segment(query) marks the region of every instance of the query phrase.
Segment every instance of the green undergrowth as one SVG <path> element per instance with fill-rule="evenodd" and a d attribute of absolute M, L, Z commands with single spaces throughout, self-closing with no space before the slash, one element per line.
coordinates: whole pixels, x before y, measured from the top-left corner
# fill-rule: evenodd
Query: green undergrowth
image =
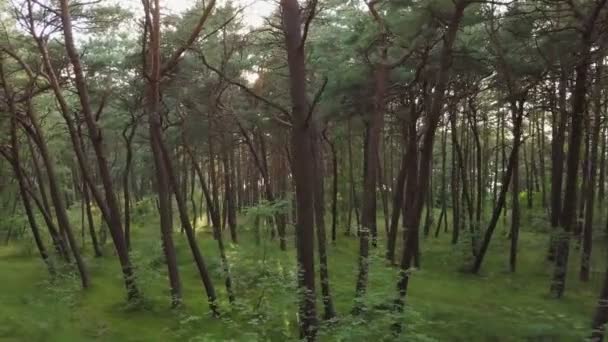
<path fill-rule="evenodd" d="M 160 245 L 158 224 L 151 219 L 138 222 L 134 228 L 132 257 L 137 269 L 138 284 L 145 298 L 137 305 L 127 305 L 118 264 L 108 241 L 102 258 L 92 258 L 91 246 L 87 244 L 84 251 L 92 280 L 92 287 L 82 292 L 76 275 L 67 271 L 51 281 L 28 239 L 0 247 L 0 341 L 282 341 L 297 340 L 297 295 L 293 233 L 286 252 L 282 252 L 264 227 L 259 246 L 250 229 L 241 227 L 238 246 L 227 242 L 228 253 L 237 301 L 228 304 L 217 246 L 208 229 L 198 228 L 200 245 L 214 279 L 222 315 L 214 319 L 210 314 L 204 291 L 184 237 L 179 232 L 175 232 L 184 296 L 184 305 L 176 310 L 169 307 L 168 282 Z M 573 246 L 565 299 L 549 299 L 548 290 L 552 266 L 544 261 L 548 236 L 524 224 L 519 249 L 518 270 L 513 274 L 508 271 L 508 241 L 502 226 L 497 229 L 480 276 L 462 272 L 468 257 L 467 235 L 463 233 L 460 244 L 452 245 L 450 233 L 422 239 L 421 269 L 412 272 L 405 312 L 395 315 L 390 308 L 396 294 L 397 269 L 388 265 L 382 258 L 385 242 L 381 236 L 370 260 L 369 284 L 363 312 L 357 316 L 351 315 L 357 272 L 358 239 L 340 234 L 336 243 L 329 246 L 331 289 L 338 315 L 336 319 L 323 323 L 319 332 L 319 341 L 581 341 L 587 333 L 605 265 L 605 247 L 596 242 L 592 280 L 583 284 L 577 278 L 579 251 Z M 402 332 L 398 337 L 392 334 L 394 322 L 401 322 Z M 316 309 L 322 317 L 323 307 L 320 298 Z"/>

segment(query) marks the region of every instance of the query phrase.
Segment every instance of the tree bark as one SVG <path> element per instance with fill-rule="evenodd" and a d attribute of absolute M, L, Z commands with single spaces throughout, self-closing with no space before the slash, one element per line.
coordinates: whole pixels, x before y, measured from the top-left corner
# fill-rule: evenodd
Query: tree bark
<path fill-rule="evenodd" d="M 563 205 L 560 220 L 561 230 L 556 239 L 555 268 L 550 288 L 551 295 L 557 298 L 561 298 L 565 290 L 565 285 L 569 255 L 570 235 L 572 228 L 573 219 L 576 213 L 577 193 L 577 179 L 579 167 L 580 151 L 582 136 L 582 131 L 585 113 L 587 89 L 588 70 L 591 60 L 591 48 L 593 44 L 593 33 L 599 13 L 606 4 L 608 0 L 600 0 L 592 9 L 590 15 L 583 24 L 583 30 L 580 35 L 582 44 L 579 60 L 575 68 L 575 82 L 572 94 L 572 108 L 571 131 L 569 138 L 567 162 L 566 185 Z"/>
<path fill-rule="evenodd" d="M 359 232 L 359 269 L 356 286 L 356 298 L 360 299 L 365 295 L 367 288 L 369 264 L 369 244 L 370 232 L 375 237 L 376 217 L 376 196 L 379 146 L 382 135 L 384 121 L 385 101 L 385 96 L 389 72 L 389 68 L 386 62 L 387 50 L 383 48 L 382 55 L 382 59 L 376 66 L 374 72 L 375 87 L 374 104 L 374 108 L 368 126 L 368 132 L 366 139 L 364 174 L 363 196 L 361 218 L 361 228 Z M 361 300 L 356 303 L 355 312 L 360 311 Z"/>
<path fill-rule="evenodd" d="M 593 229 L 593 220 L 595 205 L 595 183 L 597 171 L 597 167 L 598 151 L 600 142 L 601 118 L 602 105 L 601 100 L 602 90 L 601 81 L 603 73 L 603 55 L 597 60 L 596 71 L 596 79 L 593 110 L 594 114 L 591 130 L 591 147 L 588 174 L 588 188 L 585 196 L 586 206 L 583 231 L 583 239 L 581 259 L 580 272 L 579 276 L 581 281 L 588 281 L 590 274 L 590 262 L 592 249 Z"/>
<path fill-rule="evenodd" d="M 289 75 L 289 84 L 292 107 L 292 155 L 293 174 L 296 190 L 297 219 L 296 223 L 298 274 L 298 283 L 300 291 L 300 320 L 299 324 L 301 337 L 309 341 L 315 341 L 317 325 L 315 301 L 314 242 L 314 157 L 312 147 L 311 109 L 306 94 L 306 73 L 304 48 L 305 42 L 302 35 L 300 6 L 297 0 L 281 0 L 282 18 L 282 27 L 285 37 Z"/>
<path fill-rule="evenodd" d="M 507 194 L 518 156 L 520 144 L 524 106 L 524 101 L 520 100 L 518 105 L 515 100 L 511 100 L 511 110 L 514 116 L 513 139 L 513 145 L 504 177 L 502 181 L 502 186 L 491 218 L 487 228 L 486 229 L 483 240 L 476 256 L 470 272 L 477 274 L 480 270 L 484 258 L 488 248 L 492 236 L 497 224 L 506 201 Z"/>
<path fill-rule="evenodd" d="M 105 192 L 105 198 L 109 210 L 108 223 L 111 235 L 120 261 L 128 297 L 129 300 L 135 300 L 140 298 L 140 294 L 135 282 L 132 265 L 129 256 L 124 239 L 119 207 L 113 187 L 111 174 L 108 165 L 100 127 L 95 120 L 93 112 L 90 105 L 89 95 L 80 60 L 80 56 L 75 46 L 72 29 L 72 22 L 69 9 L 68 0 L 60 0 L 61 18 L 67 55 L 72 65 L 81 106 L 84 117 L 96 156 L 100 175 Z"/>

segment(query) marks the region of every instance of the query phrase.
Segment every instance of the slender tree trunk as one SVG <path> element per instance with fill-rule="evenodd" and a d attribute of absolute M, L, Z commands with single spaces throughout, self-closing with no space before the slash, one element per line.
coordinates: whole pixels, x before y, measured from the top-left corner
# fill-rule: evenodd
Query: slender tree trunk
<path fill-rule="evenodd" d="M 330 148 L 331 155 L 332 171 L 332 189 L 331 204 L 332 218 L 331 235 L 332 243 L 336 243 L 337 229 L 337 221 L 338 215 L 337 211 L 338 193 L 338 160 L 336 148 L 335 143 L 330 140 L 325 131 L 322 136 Z"/>
<path fill-rule="evenodd" d="M 120 261 L 129 300 L 135 300 L 140 298 L 139 291 L 135 283 L 135 279 L 132 266 L 124 239 L 124 234 L 121 222 L 120 211 L 114 190 L 111 176 L 106 157 L 101 130 L 94 117 L 90 104 L 89 95 L 80 60 L 80 56 L 75 45 L 72 30 L 72 21 L 68 4 L 68 0 L 60 0 L 61 18 L 67 54 L 73 67 L 76 85 L 82 110 L 96 156 L 100 175 L 105 192 L 105 198 L 109 210 L 108 223 L 111 235 Z"/>
<path fill-rule="evenodd" d="M 387 239 L 387 252 L 386 256 L 387 260 L 393 264 L 395 263 L 395 256 L 396 242 L 398 230 L 399 217 L 402 210 L 403 205 L 405 185 L 408 165 L 410 161 L 411 149 L 408 147 L 408 151 L 403 155 L 400 170 L 398 174 L 396 184 L 393 193 L 393 208 L 388 236 Z"/>
<path fill-rule="evenodd" d="M 124 130 L 122 135 L 124 140 L 125 140 L 126 152 L 125 168 L 122 174 L 124 207 L 124 225 L 125 243 L 128 250 L 131 250 L 131 233 L 130 229 L 131 225 L 131 211 L 130 186 L 129 181 L 131 176 L 132 162 L 133 157 L 132 144 L 136 129 L 136 123 L 132 121 L 132 125 L 128 131 Z"/>
<path fill-rule="evenodd" d="M 461 210 L 460 195 L 460 183 L 459 170 L 456 150 L 452 142 L 451 153 L 451 182 L 452 204 L 452 237 L 451 242 L 453 245 L 457 244 L 459 240 L 460 226 L 460 216 Z M 457 133 L 454 129 L 452 126 L 452 140 Z"/>
<path fill-rule="evenodd" d="M 606 180 L 605 182 L 606 158 L 606 150 L 607 128 L 603 127 L 601 130 L 600 143 L 601 148 L 600 155 L 599 169 L 598 192 L 598 198 L 599 206 L 603 207 L 604 200 L 605 194 L 605 186 Z"/>
<path fill-rule="evenodd" d="M 89 234 L 93 245 L 94 251 L 96 257 L 100 257 L 103 255 L 102 250 L 99 244 L 96 231 L 95 230 L 95 226 L 92 211 L 90 198 L 89 193 L 88 185 L 83 181 L 83 193 L 86 210 L 87 219 L 89 230 Z"/>
<path fill-rule="evenodd" d="M 509 264 L 511 273 L 516 271 L 517 261 L 518 244 L 520 225 L 520 213 L 519 190 L 519 157 L 515 156 L 513 163 L 512 180 L 511 179 L 512 195 L 511 227 L 510 236 L 511 241 L 510 248 L 510 253 Z M 530 196 L 530 189 L 528 189 L 528 196 Z M 517 121 L 517 118 L 513 119 Z"/>
<path fill-rule="evenodd" d="M 160 17 L 159 0 L 153 0 L 153 6 L 150 2 L 146 3 L 146 17 L 151 29 L 149 33 L 149 45 L 146 54 L 146 63 L 150 69 L 145 71 L 148 75 L 148 81 L 146 85 L 145 108 L 148 117 L 150 141 L 155 169 L 156 190 L 158 195 L 158 201 L 160 220 L 161 239 L 168 271 L 172 307 L 179 307 L 182 302 L 182 288 L 175 248 L 173 240 L 170 189 L 168 171 L 163 159 L 163 153 L 161 145 L 162 139 L 162 126 L 160 108 L 160 33 Z"/>
<path fill-rule="evenodd" d="M 604 278 L 602 287 L 595 312 L 592 323 L 592 332 L 590 338 L 590 342 L 600 342 L 604 340 L 605 329 L 608 322 L 608 269 L 604 273 Z"/>
<path fill-rule="evenodd" d="M 59 235 L 67 237 L 67 241 L 70 249 L 75 260 L 83 288 L 88 288 L 90 284 L 89 275 L 85 263 L 80 254 L 78 245 L 68 218 L 63 196 L 59 188 L 54 162 L 52 160 L 46 142 L 43 138 L 42 131 L 31 103 L 28 101 L 26 110 L 27 114 L 32 124 L 37 137 L 34 141 L 37 145 L 47 172 L 49 186 L 49 190 L 59 228 Z"/>
<path fill-rule="evenodd" d="M 444 219 L 447 227 L 447 182 L 446 178 L 447 168 L 447 125 L 445 125 L 442 134 L 441 157 L 441 211 L 435 232 L 435 237 L 438 238 L 442 223 L 442 219 Z"/>
<path fill-rule="evenodd" d="M 354 162 L 353 158 L 352 141 L 352 127 L 351 118 L 348 121 L 348 164 L 350 184 L 351 192 L 350 190 L 351 198 L 351 208 L 349 208 L 349 222 L 347 226 L 347 235 L 350 235 L 351 225 L 351 218 L 350 220 L 352 210 L 350 210 L 354 208 L 355 214 L 355 218 L 357 225 L 356 231 L 358 232 L 360 227 L 359 204 L 357 194 L 355 177 L 354 176 L 354 169 L 352 166 Z"/>
<path fill-rule="evenodd" d="M 602 90 L 601 81 L 603 74 L 603 55 L 598 60 L 596 67 L 596 81 L 594 99 L 594 113 L 591 131 L 591 147 L 588 174 L 588 182 L 589 186 L 585 195 L 586 207 L 584 220 L 582 253 L 581 257 L 580 276 L 580 281 L 588 281 L 590 274 L 590 262 L 592 249 L 593 227 L 593 220 L 595 205 L 595 183 L 597 171 L 597 164 L 601 124 L 601 115 L 602 105 L 601 100 Z"/>
<path fill-rule="evenodd" d="M 359 247 L 359 269 L 356 286 L 356 298 L 361 299 L 365 295 L 367 288 L 369 264 L 369 239 L 370 233 L 375 234 L 376 220 L 376 192 L 378 164 L 379 159 L 378 156 L 384 122 L 385 100 L 385 96 L 389 72 L 389 68 L 386 64 L 387 51 L 384 47 L 381 52 L 382 55 L 380 63 L 375 66 L 374 75 L 375 84 L 374 109 L 370 119 L 366 139 L 364 174 L 364 178 L 362 211 Z M 361 301 L 359 300 L 356 305 L 354 311 L 357 312 L 361 310 Z"/>
<path fill-rule="evenodd" d="M 550 289 L 551 295 L 557 298 L 561 298 L 564 293 L 569 253 L 570 240 L 570 236 L 572 229 L 573 220 L 576 214 L 577 194 L 577 182 L 579 166 L 580 150 L 582 139 L 582 132 L 585 114 L 588 68 L 590 64 L 590 51 L 592 43 L 591 36 L 595 20 L 594 18 L 590 25 L 585 25 L 586 29 L 582 34 L 583 46 L 579 63 L 575 69 L 576 75 L 574 89 L 572 93 L 572 109 L 571 130 L 569 138 L 567 162 L 566 185 L 563 206 L 560 219 L 561 230 L 556 238 L 555 265 L 555 269 Z M 606 0 L 602 0 L 596 5 L 598 10 L 606 4 Z"/>
<path fill-rule="evenodd" d="M 319 124 L 315 122 L 313 125 L 314 127 L 311 133 L 315 135 L 312 138 L 312 144 L 313 156 L 315 161 L 313 167 L 315 186 L 314 201 L 315 221 L 317 240 L 317 245 L 319 256 L 319 269 L 322 294 L 322 298 L 324 306 L 324 319 L 328 320 L 335 317 L 335 311 L 331 294 L 330 287 L 328 266 L 326 246 L 326 230 L 325 221 L 324 198 L 324 181 L 323 154 L 321 149 L 322 137 L 319 128 Z"/>
<path fill-rule="evenodd" d="M 236 221 L 236 202 L 234 186 L 234 169 L 232 164 L 233 156 L 233 149 L 229 147 L 229 151 L 225 151 L 223 160 L 224 166 L 224 181 L 226 201 L 226 206 L 227 220 L 229 228 L 231 239 L 234 244 L 238 243 Z"/>
<path fill-rule="evenodd" d="M 20 161 L 19 147 L 17 132 L 17 109 L 13 99 L 13 95 L 5 78 L 2 62 L 0 59 L 0 81 L 3 86 L 7 104 L 12 115 L 10 119 L 10 125 L 11 157 L 6 156 L 10 164 L 12 164 L 15 176 L 17 180 L 21 197 L 21 201 L 24 207 L 29 224 L 39 253 L 51 276 L 55 275 L 55 269 L 43 243 L 35 217 L 26 189 L 25 176 L 22 172 Z M 85 285 L 83 281 L 83 286 Z"/>
<path fill-rule="evenodd" d="M 552 147 L 551 156 L 552 160 L 551 175 L 551 214 L 550 218 L 552 231 L 549 245 L 548 260 L 554 261 L 556 245 L 557 241 L 556 236 L 559 230 L 559 220 L 562 207 L 562 194 L 564 161 L 564 145 L 566 129 L 566 125 L 568 120 L 567 95 L 567 78 L 566 71 L 562 69 L 560 72 L 560 77 L 558 89 L 559 93 L 559 115 L 554 114 Z"/>
<path fill-rule="evenodd" d="M 519 151 L 522 128 L 521 129 L 522 123 L 524 107 L 524 101 L 520 100 L 519 106 L 513 99 L 510 106 L 514 117 L 513 138 L 513 146 L 509 157 L 509 161 L 507 167 L 502 183 L 501 190 L 491 218 L 487 228 L 482 242 L 473 264 L 471 272 L 475 274 L 479 272 L 493 234 L 501 214 L 501 212 L 505 204 L 508 190 L 517 161 Z"/>
<path fill-rule="evenodd" d="M 540 170 L 539 169 L 540 175 L 541 195 L 542 201 L 542 207 L 543 209 L 547 207 L 546 192 L 546 181 L 545 158 L 545 137 L 544 133 L 545 125 L 545 113 L 540 113 L 541 119 L 536 121 L 537 125 L 538 147 L 538 155 Z"/>

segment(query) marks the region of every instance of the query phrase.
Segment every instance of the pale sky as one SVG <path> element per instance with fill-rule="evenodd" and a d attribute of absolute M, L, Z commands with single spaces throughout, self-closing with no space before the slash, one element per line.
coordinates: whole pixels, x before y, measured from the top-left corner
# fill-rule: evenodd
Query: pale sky
<path fill-rule="evenodd" d="M 277 4 L 272 0 L 233 0 L 234 6 L 244 7 L 243 16 L 245 25 L 260 26 L 263 22 L 263 18 L 271 14 Z M 196 2 L 196 0 L 161 0 L 161 8 L 165 8 L 175 13 L 179 13 L 193 6 Z M 141 0 L 126 0 L 128 1 L 113 0 L 124 6 L 135 8 L 140 8 L 141 4 Z M 216 6 L 222 6 L 227 0 L 218 0 Z"/>

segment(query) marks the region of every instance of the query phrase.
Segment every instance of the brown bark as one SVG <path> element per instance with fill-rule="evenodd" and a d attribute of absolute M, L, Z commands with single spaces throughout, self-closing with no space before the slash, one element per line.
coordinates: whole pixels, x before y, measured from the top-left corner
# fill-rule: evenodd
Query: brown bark
<path fill-rule="evenodd" d="M 590 338 L 590 342 L 600 342 L 604 340 L 604 336 L 606 325 L 608 322 L 608 270 L 606 270 L 604 277 L 602 288 L 599 296 L 596 310 L 593 317 L 592 324 L 592 332 Z"/>
<path fill-rule="evenodd" d="M 336 243 L 337 229 L 337 221 L 338 215 L 337 211 L 338 195 L 338 160 L 336 148 L 335 143 L 330 140 L 327 135 L 325 130 L 323 133 L 323 137 L 326 142 L 330 148 L 331 155 L 332 173 L 332 187 L 331 206 L 332 218 L 331 231 L 331 235 L 332 243 Z"/>
<path fill-rule="evenodd" d="M 594 114 L 592 124 L 590 135 L 591 148 L 588 172 L 588 189 L 583 195 L 586 201 L 584 217 L 583 237 L 580 272 L 580 281 L 589 281 L 593 233 L 593 221 L 595 205 L 595 183 L 597 172 L 597 164 L 601 124 L 601 115 L 602 107 L 601 100 L 602 90 L 601 81 L 603 73 L 603 57 L 601 54 L 596 66 L 595 78 L 596 80 L 593 107 Z"/>
<path fill-rule="evenodd" d="M 567 96 L 567 77 L 566 72 L 563 68 L 560 72 L 560 76 L 558 88 L 558 93 L 559 108 L 556 114 L 554 113 L 552 129 L 553 138 L 551 144 L 551 198 L 551 213 L 550 218 L 552 231 L 549 245 L 548 260 L 553 261 L 555 257 L 555 251 L 556 245 L 555 236 L 558 232 L 559 226 L 559 219 L 562 208 L 562 194 L 564 161 L 564 146 L 566 129 L 566 125 L 568 120 Z"/>
<path fill-rule="evenodd" d="M 318 123 L 312 122 L 312 145 L 314 161 L 313 169 L 314 175 L 314 200 L 315 222 L 317 241 L 317 245 L 319 256 L 319 269 L 322 299 L 324 306 L 324 319 L 328 320 L 332 319 L 336 315 L 331 295 L 328 264 L 327 257 L 327 250 L 324 199 L 324 174 L 322 146 L 322 138 Z"/>
<path fill-rule="evenodd" d="M 97 234 L 95 230 L 95 226 L 92 212 L 91 203 L 88 186 L 85 181 L 83 183 L 83 198 L 85 203 L 87 220 L 88 225 L 89 229 L 89 233 L 93 247 L 95 256 L 100 258 L 103 254 L 97 238 Z"/>
<path fill-rule="evenodd" d="M 509 263 L 511 272 L 515 272 L 517 264 L 517 256 L 520 225 L 520 212 L 519 191 L 520 187 L 519 184 L 520 180 L 519 173 L 519 157 L 517 154 L 514 158 L 511 184 L 512 189 L 511 214 L 510 247 L 510 252 Z M 528 189 L 528 198 L 530 195 L 530 189 Z M 514 121 L 519 120 L 515 116 Z M 514 116 L 518 113 L 513 113 Z M 525 153 L 524 158 L 525 160 Z"/>
<path fill-rule="evenodd" d="M 573 219 L 576 213 L 577 193 L 577 178 L 578 174 L 583 125 L 585 113 L 587 89 L 588 68 L 591 63 L 591 48 L 593 44 L 593 32 L 600 12 L 605 6 L 608 0 L 600 0 L 591 10 L 590 14 L 583 24 L 583 29 L 581 33 L 581 46 L 579 59 L 575 68 L 575 82 L 572 94 L 572 108 L 571 131 L 569 138 L 567 162 L 566 184 L 563 207 L 560 218 L 560 224 L 562 228 L 557 238 L 555 258 L 556 262 L 555 269 L 550 289 L 552 296 L 560 299 L 564 293 L 568 262 L 570 241 Z"/>
<path fill-rule="evenodd" d="M 500 192 L 498 196 L 496 205 L 493 212 L 488 226 L 485 231 L 484 237 L 474 261 L 470 272 L 477 274 L 480 271 L 483 260 L 487 251 L 488 247 L 506 201 L 506 198 L 510 183 L 513 178 L 512 176 L 516 165 L 520 146 L 520 142 L 522 131 L 522 125 L 524 106 L 524 101 L 520 100 L 518 105 L 515 100 L 511 100 L 511 109 L 514 118 L 513 137 L 513 146 L 509 158 L 506 171 L 503 178 Z"/>
<path fill-rule="evenodd" d="M 355 218 L 357 225 L 357 235 L 360 226 L 359 203 L 357 194 L 356 183 L 354 175 L 354 169 L 352 166 L 354 162 L 352 144 L 353 146 L 352 137 L 352 123 L 350 118 L 348 121 L 348 160 L 349 178 L 350 190 L 349 194 L 350 196 L 348 218 L 348 222 L 347 226 L 346 235 L 350 235 L 352 224 L 352 211 L 354 210 L 355 214 Z"/>
<path fill-rule="evenodd" d="M 231 239 L 234 244 L 238 243 L 237 232 L 236 200 L 235 191 L 235 183 L 234 167 L 233 162 L 234 164 L 233 148 L 227 146 L 228 151 L 224 151 L 223 163 L 224 165 L 224 180 L 226 204 L 227 221 L 230 233 Z"/>
<path fill-rule="evenodd" d="M 370 232 L 375 242 L 376 236 L 376 191 L 378 179 L 378 156 L 384 123 L 385 101 L 386 92 L 389 73 L 389 67 L 386 62 L 387 54 L 387 48 L 382 48 L 380 62 L 375 65 L 374 72 L 375 91 L 373 111 L 368 123 L 368 133 L 366 137 L 363 189 L 363 196 L 361 216 L 361 227 L 359 233 L 359 271 L 356 286 L 356 296 L 359 300 L 365 295 L 367 288 L 367 284 L 369 264 L 369 244 Z M 360 311 L 360 300 L 355 308 L 355 312 Z M 373 11 L 373 5 L 370 5 L 370 11 Z"/>
<path fill-rule="evenodd" d="M 88 288 L 90 283 L 88 272 L 79 251 L 73 231 L 67 215 L 64 199 L 59 187 L 54 163 L 42 134 L 42 130 L 40 126 L 31 103 L 27 103 L 26 111 L 38 139 L 33 139 L 37 145 L 47 172 L 49 184 L 49 190 L 55 211 L 60 235 L 65 234 L 69 243 L 69 247 L 76 262 L 83 288 Z M 52 87 L 56 96 L 62 108 L 62 113 L 67 122 L 71 122 L 69 110 L 63 96 L 56 95 L 61 94 L 60 89 L 48 56 L 48 52 L 40 39 L 37 39 Z M 69 125 L 74 148 L 79 150 L 80 148 L 75 136 L 73 125 Z M 29 9 L 30 16 L 32 14 L 31 5 L 28 1 Z"/>
<path fill-rule="evenodd" d="M 17 110 L 14 101 L 13 94 L 6 80 L 1 58 L 0 60 L 0 81 L 3 85 L 5 98 L 11 114 L 10 123 L 10 140 L 11 144 L 10 149 L 11 152 L 10 157 L 7 153 L 5 156 L 13 168 L 14 173 L 18 183 L 22 203 L 24 207 L 33 237 L 39 253 L 51 276 L 55 275 L 55 268 L 46 250 L 35 217 L 26 189 L 25 176 L 22 171 L 21 167 L 20 158 L 17 127 Z"/>
<path fill-rule="evenodd" d="M 133 138 L 134 138 L 136 130 L 136 123 L 135 120 L 121 132 L 124 140 L 126 149 L 125 166 L 122 177 L 124 208 L 124 230 L 126 249 L 131 250 L 131 205 L 130 184 L 130 180 L 132 169 L 133 152 L 132 147 Z"/>
<path fill-rule="evenodd" d="M 304 46 L 305 42 L 302 35 L 300 7 L 297 0 L 281 0 L 282 18 L 282 26 L 285 37 L 289 75 L 289 82 L 292 111 L 293 126 L 292 131 L 292 167 L 296 190 L 297 219 L 296 223 L 298 274 L 298 282 L 300 290 L 300 336 L 309 341 L 315 341 L 317 326 L 315 302 L 314 243 L 314 169 L 313 165 L 314 159 L 312 144 L 311 110 L 306 93 L 306 75 Z M 315 9 L 313 5 L 313 14 Z"/>
<path fill-rule="evenodd" d="M 66 51 L 72 66 L 75 78 L 75 82 L 84 118 L 97 160 L 99 170 L 99 174 L 105 191 L 105 200 L 109 209 L 108 214 L 108 227 L 110 231 L 121 266 L 129 300 L 139 299 L 140 295 L 136 285 L 132 266 L 124 239 L 124 234 L 120 214 L 120 210 L 112 182 L 112 177 L 109 169 L 101 131 L 96 121 L 90 103 L 89 95 L 80 60 L 80 56 L 75 46 L 72 29 L 72 21 L 68 4 L 68 0 L 60 0 L 61 18 L 63 29 Z"/>
<path fill-rule="evenodd" d="M 423 204 L 427 194 L 435 133 L 443 109 L 445 93 L 449 77 L 452 60 L 452 49 L 465 9 L 469 5 L 469 0 L 459 0 L 454 3 L 454 10 L 449 21 L 444 37 L 439 59 L 439 69 L 437 73 L 437 79 L 434 85 L 435 87 L 430 107 L 426 117 L 426 129 L 423 137 L 420 158 L 419 171 L 414 173 L 418 191 L 407 193 L 415 196 L 413 204 L 404 217 L 407 229 L 406 247 L 401 255 L 400 274 L 397 286 L 399 295 L 395 304 L 398 311 L 402 312 L 409 282 L 409 270 L 415 250 L 411 248 L 418 240 L 418 230 Z M 400 324 L 395 327 L 400 331 Z"/>
<path fill-rule="evenodd" d="M 182 289 L 172 233 L 172 223 L 170 193 L 170 187 L 168 177 L 168 171 L 163 159 L 163 151 L 161 147 L 162 137 L 162 126 L 160 108 L 160 17 L 159 0 L 154 0 L 154 5 L 146 2 L 146 25 L 150 25 L 149 40 L 149 45 L 146 57 L 146 63 L 150 69 L 145 71 L 148 75 L 148 81 L 146 85 L 145 107 L 148 117 L 150 140 L 151 147 L 154 159 L 156 188 L 158 196 L 158 205 L 160 217 L 161 240 L 167 266 L 171 293 L 171 306 L 176 307 L 182 304 Z"/>

